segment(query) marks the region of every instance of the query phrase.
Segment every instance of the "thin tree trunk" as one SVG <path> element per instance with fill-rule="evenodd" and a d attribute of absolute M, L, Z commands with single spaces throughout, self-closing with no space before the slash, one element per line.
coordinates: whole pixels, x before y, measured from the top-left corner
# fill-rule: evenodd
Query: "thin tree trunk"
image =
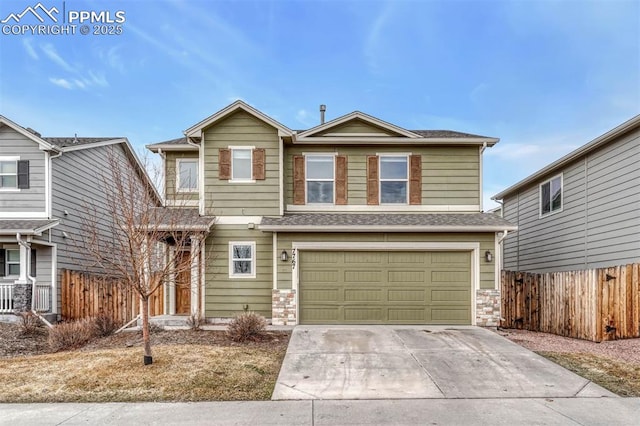
<path fill-rule="evenodd" d="M 142 329 L 143 335 L 144 357 L 144 365 L 148 365 L 153 363 L 152 357 L 150 337 L 149 322 L 149 297 L 147 296 L 145 297 L 141 297 L 142 307 Z"/>

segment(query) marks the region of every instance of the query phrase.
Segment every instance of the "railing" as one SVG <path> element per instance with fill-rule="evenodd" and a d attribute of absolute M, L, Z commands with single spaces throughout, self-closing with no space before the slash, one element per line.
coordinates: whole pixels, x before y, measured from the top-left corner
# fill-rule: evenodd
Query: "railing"
<path fill-rule="evenodd" d="M 7 313 L 13 313 L 13 284 L 0 284 L 0 314 Z"/>
<path fill-rule="evenodd" d="M 50 284 L 37 284 L 36 287 L 34 299 L 34 307 L 37 312 L 51 312 L 51 295 L 52 293 Z M 13 313 L 13 294 L 14 284 L 10 283 L 6 283 L 4 284 L 0 284 L 0 314 Z"/>
<path fill-rule="evenodd" d="M 34 299 L 34 307 L 37 312 L 51 312 L 51 286 L 47 284 L 36 284 L 36 287 Z"/>

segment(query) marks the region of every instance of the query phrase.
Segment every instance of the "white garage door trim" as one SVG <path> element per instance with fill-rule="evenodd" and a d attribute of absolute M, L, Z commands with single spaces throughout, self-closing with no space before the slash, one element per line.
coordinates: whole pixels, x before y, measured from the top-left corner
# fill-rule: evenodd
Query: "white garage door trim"
<path fill-rule="evenodd" d="M 292 242 L 292 254 L 294 262 L 292 262 L 292 288 L 295 292 L 296 306 L 296 318 L 300 319 L 299 286 L 299 278 L 298 251 L 303 250 L 330 250 L 353 251 L 471 251 L 471 275 L 472 279 L 471 304 L 472 302 L 471 311 L 472 325 L 476 325 L 476 293 L 480 286 L 479 258 L 480 250 L 480 244 L 477 242 Z"/>

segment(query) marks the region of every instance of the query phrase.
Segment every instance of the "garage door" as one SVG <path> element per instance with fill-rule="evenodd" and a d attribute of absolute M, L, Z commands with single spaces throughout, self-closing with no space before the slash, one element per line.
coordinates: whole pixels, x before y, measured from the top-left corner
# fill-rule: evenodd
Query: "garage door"
<path fill-rule="evenodd" d="M 299 281 L 300 324 L 471 324 L 471 285 L 470 252 L 342 251 L 314 251 L 300 250 L 299 255 L 300 264 Z"/>

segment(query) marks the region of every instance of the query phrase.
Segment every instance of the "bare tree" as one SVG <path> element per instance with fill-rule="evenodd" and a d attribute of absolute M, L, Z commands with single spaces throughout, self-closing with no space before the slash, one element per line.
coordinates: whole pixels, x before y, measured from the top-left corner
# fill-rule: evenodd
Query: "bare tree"
<path fill-rule="evenodd" d="M 196 209 L 161 207 L 158 194 L 143 167 L 136 167 L 137 157 L 123 155 L 113 148 L 108 155 L 109 171 L 100 176 L 104 189 L 104 202 L 87 202 L 81 242 L 86 258 L 105 275 L 116 278 L 121 286 L 133 290 L 140 300 L 145 365 L 152 363 L 152 357 L 149 322 L 149 299 L 163 284 L 184 271 L 189 270 L 198 280 L 202 279 L 204 240 L 214 221 L 214 217 L 200 217 Z M 168 246 L 180 250 L 190 250 L 191 262 L 175 262 L 168 254 Z M 202 312 L 199 302 L 195 308 L 198 315 Z"/>

